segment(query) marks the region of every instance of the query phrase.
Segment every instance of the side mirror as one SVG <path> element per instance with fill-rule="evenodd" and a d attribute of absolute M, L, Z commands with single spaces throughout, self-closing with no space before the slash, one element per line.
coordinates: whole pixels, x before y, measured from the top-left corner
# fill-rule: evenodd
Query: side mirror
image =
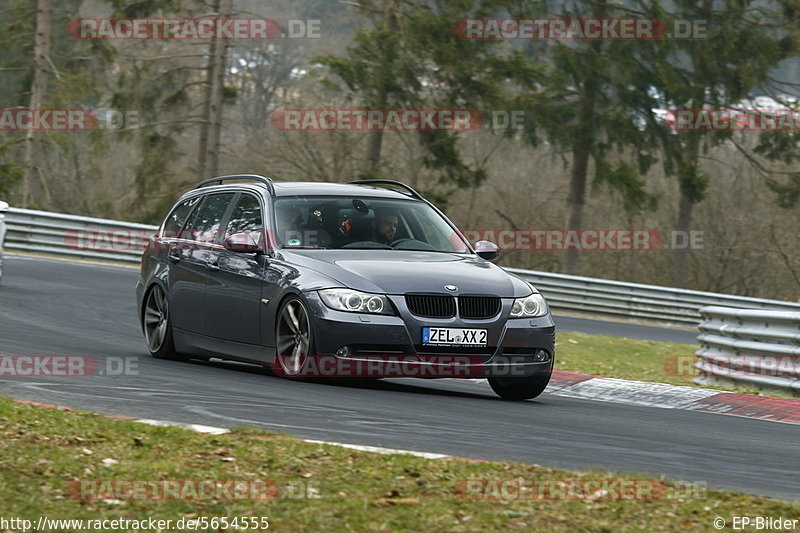
<path fill-rule="evenodd" d="M 484 259 L 489 260 L 495 259 L 499 256 L 500 250 L 498 246 L 494 243 L 489 241 L 479 241 L 475 243 L 474 248 L 478 256 Z"/>
<path fill-rule="evenodd" d="M 0 201 L 0 213 L 2 213 L 7 212 L 9 208 L 9 204 L 3 201 Z"/>
<path fill-rule="evenodd" d="M 261 233 L 249 232 L 243 232 L 227 235 L 224 240 L 224 245 L 227 250 L 240 253 L 256 253 L 263 252 L 263 248 L 257 241 L 257 237 Z"/>

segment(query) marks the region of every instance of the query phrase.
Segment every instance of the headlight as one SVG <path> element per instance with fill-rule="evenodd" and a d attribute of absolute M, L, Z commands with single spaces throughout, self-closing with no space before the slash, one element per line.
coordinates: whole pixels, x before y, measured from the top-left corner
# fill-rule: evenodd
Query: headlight
<path fill-rule="evenodd" d="M 349 289 L 325 289 L 318 292 L 324 303 L 329 307 L 336 310 L 351 312 L 393 315 L 394 313 L 392 306 L 386 296 L 375 294 L 361 292 Z"/>
<path fill-rule="evenodd" d="M 544 316 L 547 312 L 547 305 L 545 299 L 538 293 L 534 293 L 527 297 L 515 299 L 510 313 L 511 318 L 522 318 Z"/>

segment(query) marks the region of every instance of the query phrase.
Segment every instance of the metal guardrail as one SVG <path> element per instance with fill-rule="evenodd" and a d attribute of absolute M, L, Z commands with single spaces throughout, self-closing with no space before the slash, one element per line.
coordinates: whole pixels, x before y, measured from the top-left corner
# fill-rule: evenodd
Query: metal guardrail
<path fill-rule="evenodd" d="M 5 246 L 6 250 L 50 254 L 76 258 L 106 260 L 133 263 L 139 263 L 141 255 L 149 237 L 157 228 L 156 226 L 126 222 L 33 210 L 10 208 L 6 215 L 7 232 Z"/>
<path fill-rule="evenodd" d="M 505 269 L 532 283 L 545 297 L 553 310 L 575 311 L 617 317 L 636 318 L 652 321 L 696 326 L 700 321 L 700 309 L 705 306 L 714 305 L 738 308 L 779 310 L 800 312 L 800 303 L 747 297 L 718 293 L 688 290 L 662 286 L 641 284 L 512 268 Z"/>
<path fill-rule="evenodd" d="M 699 359 L 694 366 L 701 372 L 693 381 L 706 386 L 727 382 L 750 385 L 759 388 L 788 390 L 800 395 L 800 312 L 749 310 L 715 306 L 701 308 L 702 321 L 698 326 L 701 333 L 698 337 L 701 347 L 696 353 Z"/>
<path fill-rule="evenodd" d="M 641 284 L 512 268 L 505 269 L 529 281 L 540 290 L 555 311 L 575 311 L 613 317 L 636 318 L 656 322 L 696 326 L 700 321 L 700 307 L 712 305 L 740 308 L 782 310 L 800 312 L 800 303 L 762 299 Z M 5 245 L 8 250 L 43 253 L 79 258 L 118 261 L 137 264 L 149 236 L 156 230 L 156 226 L 23 209 L 11 208 L 7 215 L 8 232 Z"/>

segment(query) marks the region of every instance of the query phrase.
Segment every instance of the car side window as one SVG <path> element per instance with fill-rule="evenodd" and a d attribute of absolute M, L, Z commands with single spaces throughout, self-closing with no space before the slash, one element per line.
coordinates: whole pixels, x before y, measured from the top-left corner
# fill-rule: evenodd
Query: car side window
<path fill-rule="evenodd" d="M 177 237 L 180 230 L 186 222 L 192 210 L 202 197 L 198 195 L 197 197 L 191 198 L 181 203 L 175 207 L 165 220 L 163 225 L 162 236 L 166 238 L 170 238 Z"/>
<path fill-rule="evenodd" d="M 184 238 L 190 238 L 199 242 L 210 243 L 217 242 L 221 224 L 225 214 L 231 201 L 235 193 L 223 193 L 221 194 L 214 194 L 207 196 L 197 210 L 193 219 L 184 230 L 189 234 Z"/>
<path fill-rule="evenodd" d="M 234 208 L 227 226 L 227 235 L 245 232 L 257 232 L 263 229 L 263 220 L 261 206 L 259 201 L 255 196 L 242 193 Z"/>

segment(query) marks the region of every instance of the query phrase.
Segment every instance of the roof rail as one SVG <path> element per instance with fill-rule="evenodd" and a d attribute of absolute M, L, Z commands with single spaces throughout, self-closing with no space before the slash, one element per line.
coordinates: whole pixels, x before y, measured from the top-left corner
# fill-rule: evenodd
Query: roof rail
<path fill-rule="evenodd" d="M 245 174 L 240 175 L 229 175 L 211 178 L 202 181 L 195 186 L 195 189 L 197 189 L 213 183 L 221 184 L 225 181 L 234 180 L 250 180 L 259 182 L 265 185 L 268 189 L 271 196 L 275 196 L 275 189 L 271 178 L 265 177 L 259 175 Z"/>
<path fill-rule="evenodd" d="M 421 200 L 425 199 L 411 187 L 401 182 L 393 180 L 381 179 L 366 179 L 364 180 L 358 180 L 347 182 L 348 184 L 371 185 L 393 185 L 405 189 L 413 197 Z"/>

